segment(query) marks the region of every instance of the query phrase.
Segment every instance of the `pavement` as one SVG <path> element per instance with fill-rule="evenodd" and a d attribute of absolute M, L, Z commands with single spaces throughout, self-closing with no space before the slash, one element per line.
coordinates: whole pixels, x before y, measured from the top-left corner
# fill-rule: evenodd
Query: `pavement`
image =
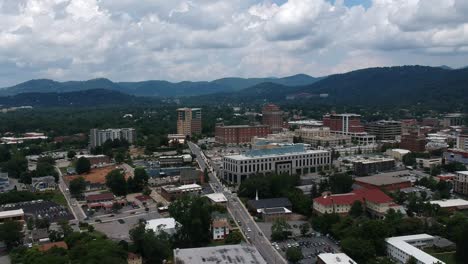
<path fill-rule="evenodd" d="M 77 221 L 82 221 L 86 218 L 86 214 L 85 214 L 80 205 L 75 198 L 71 197 L 71 195 L 65 182 L 63 178 L 63 175 L 61 171 L 57 166 L 56 169 L 59 175 L 59 188 L 60 190 L 63 194 L 72 213 Z"/>
<path fill-rule="evenodd" d="M 195 154 L 198 163 L 202 171 L 207 167 L 209 172 L 208 174 L 210 183 L 216 191 L 221 191 L 228 199 L 227 207 L 229 212 L 235 221 L 239 221 L 240 223 L 241 230 L 249 243 L 255 246 L 266 262 L 272 264 L 287 263 L 285 259 L 275 250 L 268 239 L 251 216 L 248 211 L 235 194 L 231 193 L 228 189 L 224 187 L 216 176 L 216 171 L 214 171 L 206 157 L 198 145 L 188 141 L 188 145 L 193 154 Z"/>

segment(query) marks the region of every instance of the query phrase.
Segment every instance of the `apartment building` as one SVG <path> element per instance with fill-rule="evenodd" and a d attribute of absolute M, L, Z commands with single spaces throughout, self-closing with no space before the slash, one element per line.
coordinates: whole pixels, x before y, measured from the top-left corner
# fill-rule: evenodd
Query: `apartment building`
<path fill-rule="evenodd" d="M 186 136 L 191 136 L 195 134 L 202 134 L 202 108 L 180 108 L 175 111 L 177 111 L 177 134 L 185 135 Z"/>
<path fill-rule="evenodd" d="M 215 139 L 216 143 L 223 144 L 244 144 L 251 143 L 254 137 L 264 137 L 268 136 L 271 132 L 270 126 L 266 125 L 235 125 L 231 126 L 217 125 L 215 128 Z"/>
<path fill-rule="evenodd" d="M 133 144 L 136 140 L 136 130 L 133 128 L 124 128 L 112 129 L 114 128 L 106 129 L 97 129 L 95 128 L 90 130 L 90 146 L 93 148 L 100 146 L 106 142 L 108 140 L 114 140 L 118 139 L 120 140 L 124 139 L 130 143 L 131 144 Z"/>
<path fill-rule="evenodd" d="M 453 182 L 454 185 L 453 190 L 454 192 L 459 193 L 464 195 L 468 195 L 468 171 L 459 171 L 457 172 Z"/>

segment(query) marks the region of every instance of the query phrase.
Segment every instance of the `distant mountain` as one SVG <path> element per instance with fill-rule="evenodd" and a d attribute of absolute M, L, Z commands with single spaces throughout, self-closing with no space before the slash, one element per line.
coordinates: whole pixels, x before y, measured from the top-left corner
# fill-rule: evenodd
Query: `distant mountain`
<path fill-rule="evenodd" d="M 399 105 L 431 102 L 441 104 L 453 103 L 462 104 L 468 102 L 468 69 L 449 70 L 438 67 L 414 66 L 403 66 L 399 67 L 389 67 L 364 69 L 342 74 L 331 75 L 312 84 L 308 85 L 292 87 L 269 83 L 264 83 L 235 92 L 214 94 L 196 97 L 196 101 L 207 102 L 220 102 L 224 99 L 228 102 L 249 102 L 266 101 L 279 102 L 289 100 L 307 100 L 311 102 L 317 101 L 321 103 L 340 104 L 383 105 Z"/>
<path fill-rule="evenodd" d="M 119 92 L 103 89 L 93 89 L 89 90 L 68 92 L 59 93 L 57 92 L 37 93 L 22 93 L 17 95 L 0 97 L 0 105 L 8 107 L 9 106 L 25 106 L 44 107 L 83 106 L 98 106 L 139 104 L 140 105 L 147 102 L 154 102 L 154 100 L 137 97 Z"/>
<path fill-rule="evenodd" d="M 107 79 L 102 78 L 85 81 L 79 81 L 57 82 L 52 80 L 44 79 L 31 80 L 11 87 L 0 89 L 0 96 L 12 95 L 31 92 L 40 93 L 55 92 L 60 93 L 93 89 L 107 89 L 138 96 L 153 96 L 168 97 L 191 96 L 200 95 L 223 92 L 228 92 L 241 90 L 258 84 L 267 82 L 291 86 L 305 85 L 313 83 L 320 79 L 303 74 L 296 75 L 282 78 L 224 78 L 208 82 L 204 81 L 195 82 L 187 81 L 175 83 L 159 80 L 154 80 L 138 82 L 113 82 Z"/>

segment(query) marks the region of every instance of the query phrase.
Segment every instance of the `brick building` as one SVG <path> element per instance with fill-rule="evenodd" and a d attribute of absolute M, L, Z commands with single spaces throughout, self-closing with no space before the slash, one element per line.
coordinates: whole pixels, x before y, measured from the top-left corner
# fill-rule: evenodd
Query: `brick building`
<path fill-rule="evenodd" d="M 400 148 L 409 150 L 412 152 L 423 152 L 425 151 L 425 147 L 427 143 L 426 137 L 424 135 L 414 132 L 410 132 L 412 133 L 403 134 L 401 138 Z"/>
<path fill-rule="evenodd" d="M 222 144 L 240 144 L 251 143 L 253 137 L 265 137 L 272 132 L 270 126 L 266 125 L 238 125 L 230 126 L 218 125 L 215 129 L 215 139 L 217 143 Z"/>
<path fill-rule="evenodd" d="M 271 104 L 266 104 L 262 109 L 262 124 L 269 126 L 270 126 L 272 132 L 274 133 L 282 131 L 283 123 L 283 112 L 277 105 Z"/>
<path fill-rule="evenodd" d="M 179 134 L 187 136 L 191 136 L 195 134 L 202 134 L 202 115 L 201 108 L 178 108 L 177 111 L 177 134 Z"/>
<path fill-rule="evenodd" d="M 371 176 L 355 178 L 355 184 L 368 189 L 380 189 L 384 191 L 394 191 L 402 189 L 411 187 L 412 185 L 411 181 L 398 173 L 402 173 L 403 174 L 408 171 L 404 171 L 400 172 L 392 172 L 375 175 Z"/>
<path fill-rule="evenodd" d="M 337 132 L 345 134 L 352 133 L 360 133 L 365 131 L 364 126 L 362 125 L 360 120 L 361 116 L 356 114 L 335 114 L 334 113 L 327 115 L 323 116 L 323 125 L 330 128 L 331 132 Z"/>

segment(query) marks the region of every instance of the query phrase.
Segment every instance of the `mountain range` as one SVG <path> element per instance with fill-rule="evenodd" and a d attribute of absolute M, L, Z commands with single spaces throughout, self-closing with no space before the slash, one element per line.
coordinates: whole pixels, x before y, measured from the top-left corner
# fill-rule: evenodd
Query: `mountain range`
<path fill-rule="evenodd" d="M 197 82 L 185 81 L 176 83 L 159 80 L 153 80 L 138 82 L 113 82 L 104 78 L 95 79 L 84 81 L 75 81 L 59 82 L 47 79 L 39 79 L 27 81 L 11 87 L 0 89 L 0 96 L 6 96 L 32 92 L 35 93 L 48 93 L 52 92 L 61 93 L 94 89 L 105 89 L 117 91 L 128 94 L 138 96 L 150 96 L 167 97 L 190 96 L 201 95 L 222 92 L 238 91 L 258 84 L 267 82 L 291 86 L 295 86 L 311 84 L 320 79 L 303 74 L 296 75 L 282 78 L 225 78 L 212 81 L 201 81 Z"/>
<path fill-rule="evenodd" d="M 184 96 L 184 103 L 197 104 L 211 104 L 254 103 L 273 102 L 282 103 L 294 101 L 309 103 L 352 105 L 375 105 L 398 106 L 420 104 L 429 104 L 434 107 L 441 105 L 448 107 L 468 107 L 468 68 L 456 69 L 449 69 L 445 67 L 410 66 L 370 68 L 320 78 L 316 78 L 302 74 L 281 78 L 226 78 L 208 82 L 185 82 L 173 83 L 165 81 L 121 82 L 116 83 L 106 79 L 97 79 L 80 82 L 58 82 L 50 80 L 33 80 L 0 90 L 0 104 L 7 105 L 57 106 L 71 105 L 75 106 L 121 104 L 159 101 L 157 97 L 173 97 Z M 141 98 L 155 95 L 155 99 Z"/>

